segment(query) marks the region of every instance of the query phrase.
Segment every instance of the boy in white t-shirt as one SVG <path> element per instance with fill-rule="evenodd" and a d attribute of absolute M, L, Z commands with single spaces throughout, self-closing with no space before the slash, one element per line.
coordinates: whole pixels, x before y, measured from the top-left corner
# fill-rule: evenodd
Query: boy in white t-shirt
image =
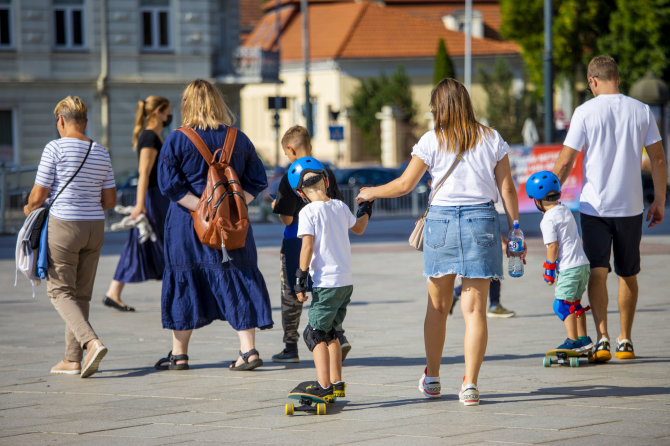
<path fill-rule="evenodd" d="M 324 167 L 316 158 L 304 157 L 297 160 L 289 167 L 288 178 L 292 189 L 308 203 L 299 213 L 298 236 L 302 238 L 299 268 L 296 273 L 295 289 L 298 300 L 305 303 L 308 273 L 313 278 L 312 302 L 309 312 L 309 322 L 303 335 L 309 350 L 313 352 L 318 381 L 301 383 L 294 391 L 314 395 L 331 402 L 338 396 L 345 397 L 345 384 L 342 380 L 342 352 L 335 327 L 342 324 L 353 289 L 353 280 L 351 270 L 351 254 L 348 230 L 360 235 L 364 232 L 372 212 L 372 202 L 360 204 L 356 219 L 346 204 L 339 200 L 328 198 L 326 191 L 329 181 Z"/>
<path fill-rule="evenodd" d="M 558 277 L 555 293 L 554 311 L 564 323 L 568 337 L 555 349 L 565 349 L 580 352 L 585 352 L 593 347 L 593 343 L 586 330 L 586 318 L 581 317 L 590 307 L 582 307 L 580 302 L 587 285 L 590 274 L 590 266 L 584 251 L 575 220 L 569 208 L 559 202 L 561 186 L 557 176 L 549 171 L 540 171 L 530 176 L 526 183 L 526 192 L 530 199 L 534 199 L 536 206 L 544 214 L 540 224 L 544 243 L 547 248 L 547 259 L 544 263 L 543 279 L 552 286 Z"/>

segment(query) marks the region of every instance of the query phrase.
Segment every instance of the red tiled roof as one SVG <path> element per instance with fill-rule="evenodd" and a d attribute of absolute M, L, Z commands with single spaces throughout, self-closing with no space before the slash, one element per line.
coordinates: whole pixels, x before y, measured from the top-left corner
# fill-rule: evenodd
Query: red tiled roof
<path fill-rule="evenodd" d="M 354 2 L 330 0 L 321 0 L 318 4 L 311 0 L 309 8 L 310 42 L 310 57 L 315 60 L 354 58 L 434 57 L 439 37 L 444 39 L 451 56 L 460 56 L 464 54 L 464 33 L 447 30 L 442 23 L 441 16 L 460 8 L 449 5 L 426 5 L 422 8 L 410 10 L 400 6 L 385 6 L 366 1 Z M 294 3 L 282 10 L 281 57 L 283 61 L 302 60 L 302 19 L 298 5 Z M 516 54 L 520 51 L 517 43 L 486 38 L 472 38 L 472 55 Z M 274 44 L 275 14 L 267 13 L 246 42 L 245 46 L 260 46 L 269 50 Z"/>

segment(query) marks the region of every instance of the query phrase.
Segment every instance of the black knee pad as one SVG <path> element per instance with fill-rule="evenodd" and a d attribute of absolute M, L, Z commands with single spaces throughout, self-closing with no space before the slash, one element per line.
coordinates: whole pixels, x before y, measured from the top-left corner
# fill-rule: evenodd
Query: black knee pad
<path fill-rule="evenodd" d="M 329 342 L 329 333 L 324 332 L 323 330 L 319 330 L 312 328 L 310 324 L 308 324 L 303 332 L 303 336 L 306 344 L 311 353 L 317 345 L 322 342 L 327 343 Z"/>

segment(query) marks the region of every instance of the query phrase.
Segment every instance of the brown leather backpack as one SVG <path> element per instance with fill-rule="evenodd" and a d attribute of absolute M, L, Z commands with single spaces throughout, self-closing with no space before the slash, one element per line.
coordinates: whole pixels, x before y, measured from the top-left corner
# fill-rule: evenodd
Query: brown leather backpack
<path fill-rule="evenodd" d="M 218 149 L 212 154 L 202 139 L 191 127 L 181 127 L 177 129 L 186 135 L 196 147 L 209 166 L 205 190 L 201 196 L 195 211 L 191 212 L 194 222 L 194 228 L 201 242 L 211 248 L 222 250 L 224 263 L 231 259 L 226 251 L 244 247 L 249 226 L 248 210 L 243 190 L 235 170 L 229 165 L 237 134 L 237 128 L 228 127 L 223 147 Z"/>

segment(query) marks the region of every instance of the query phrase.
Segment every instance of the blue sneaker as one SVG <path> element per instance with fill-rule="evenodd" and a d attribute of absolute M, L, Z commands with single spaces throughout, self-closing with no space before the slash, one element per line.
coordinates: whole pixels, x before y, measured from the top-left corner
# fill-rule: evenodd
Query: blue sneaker
<path fill-rule="evenodd" d="M 569 338 L 566 338 L 564 342 L 555 349 L 560 350 L 569 350 L 580 351 L 578 350 L 581 346 L 581 342 L 577 340 L 573 340 Z"/>
<path fill-rule="evenodd" d="M 591 338 L 587 336 L 586 338 L 577 341 L 580 345 L 577 351 L 581 353 L 590 350 L 593 346 L 593 342 Z"/>

